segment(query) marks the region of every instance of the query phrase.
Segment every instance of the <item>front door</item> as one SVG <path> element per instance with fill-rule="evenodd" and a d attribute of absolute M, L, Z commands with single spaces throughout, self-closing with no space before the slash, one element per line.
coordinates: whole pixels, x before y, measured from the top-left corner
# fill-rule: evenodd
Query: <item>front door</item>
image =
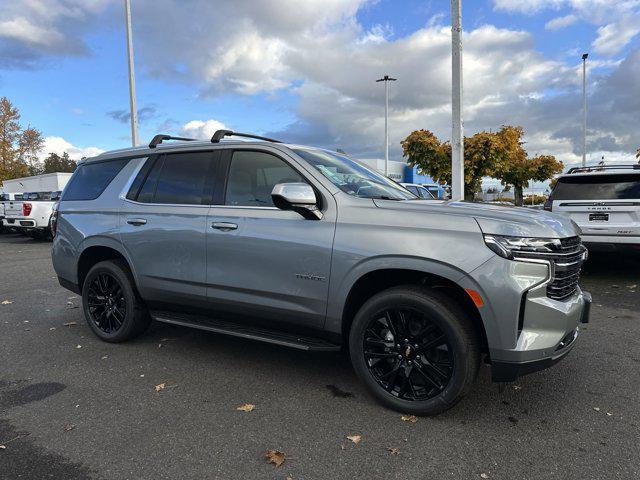
<path fill-rule="evenodd" d="M 159 304 L 160 308 L 180 305 L 206 306 L 206 237 L 207 217 L 210 206 L 214 172 L 217 165 L 214 161 L 215 152 L 197 152 L 171 153 L 152 157 L 140 172 L 122 205 L 120 213 L 120 226 L 121 238 L 131 260 L 138 280 L 138 287 L 143 297 L 151 304 Z"/>
<path fill-rule="evenodd" d="M 274 206 L 270 194 L 275 184 L 291 182 L 308 182 L 291 159 L 287 161 L 274 152 L 245 149 L 225 151 L 223 164 L 227 165 L 226 186 L 220 199 L 222 204 L 212 206 L 207 223 L 207 294 L 212 307 L 231 314 L 236 318 L 258 319 L 271 323 L 283 322 L 316 327 L 322 326 L 326 313 L 332 249 L 336 218 L 336 203 L 330 194 L 318 191 L 324 216 L 323 220 L 307 220 L 295 212 L 279 210 Z"/>

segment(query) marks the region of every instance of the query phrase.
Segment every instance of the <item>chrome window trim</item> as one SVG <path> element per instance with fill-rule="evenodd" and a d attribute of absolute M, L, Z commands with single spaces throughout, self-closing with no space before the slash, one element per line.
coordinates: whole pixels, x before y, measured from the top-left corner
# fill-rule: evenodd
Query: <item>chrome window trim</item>
<path fill-rule="evenodd" d="M 144 160 L 135 169 L 130 176 L 130 177 L 125 184 L 119 196 L 120 200 L 128 200 L 126 196 L 130 189 L 133 182 L 138 175 L 140 171 L 149 159 L 148 155 L 147 157 L 138 157 Z"/>

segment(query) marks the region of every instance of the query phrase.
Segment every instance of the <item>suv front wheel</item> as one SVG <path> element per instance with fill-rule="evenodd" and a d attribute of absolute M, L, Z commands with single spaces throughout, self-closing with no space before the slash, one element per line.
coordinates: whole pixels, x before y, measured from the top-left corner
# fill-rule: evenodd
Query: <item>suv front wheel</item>
<path fill-rule="evenodd" d="M 434 290 L 410 286 L 389 289 L 373 296 L 360 308 L 353 321 L 349 341 L 351 358 L 357 374 L 373 394 L 384 404 L 392 409 L 417 415 L 435 415 L 453 407 L 471 387 L 478 372 L 480 361 L 480 348 L 478 336 L 468 316 L 448 297 Z"/>
<path fill-rule="evenodd" d="M 88 324 L 94 333 L 102 340 L 114 343 L 126 341 L 137 336 L 146 330 L 150 322 L 150 318 L 146 309 L 136 292 L 133 279 L 128 266 L 121 260 L 106 260 L 98 263 L 91 268 L 84 281 L 82 291 L 82 297 L 84 313 Z"/>

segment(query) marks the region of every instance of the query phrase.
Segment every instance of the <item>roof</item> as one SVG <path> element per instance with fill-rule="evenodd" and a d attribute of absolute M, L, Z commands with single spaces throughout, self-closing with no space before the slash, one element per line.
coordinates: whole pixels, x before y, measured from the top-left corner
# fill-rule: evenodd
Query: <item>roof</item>
<path fill-rule="evenodd" d="M 165 144 L 161 144 L 154 148 L 150 148 L 146 145 L 113 150 L 104 152 L 96 156 L 84 159 L 83 162 L 90 162 L 123 157 L 125 156 L 130 157 L 137 156 L 142 157 L 164 152 L 199 149 L 213 149 L 222 147 L 256 145 L 269 146 L 277 148 L 283 146 L 289 148 L 314 148 L 290 144 L 269 142 L 267 141 L 249 141 L 227 140 L 216 143 L 206 140 L 200 141 L 178 141 Z"/>
<path fill-rule="evenodd" d="M 601 165 L 582 167 L 575 167 L 571 168 L 565 173 L 559 176 L 559 178 L 566 177 L 605 175 L 612 175 L 624 173 L 627 174 L 640 174 L 640 164 L 620 164 L 618 165 L 607 165 L 601 166 Z"/>

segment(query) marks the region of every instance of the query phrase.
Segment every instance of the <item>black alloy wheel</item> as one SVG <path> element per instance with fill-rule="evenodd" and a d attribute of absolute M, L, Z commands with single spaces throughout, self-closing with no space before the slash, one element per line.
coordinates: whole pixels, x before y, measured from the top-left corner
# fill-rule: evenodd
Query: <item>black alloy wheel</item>
<path fill-rule="evenodd" d="M 127 305 L 122 286 L 116 277 L 109 273 L 103 272 L 94 277 L 88 287 L 88 313 L 91 320 L 95 325 L 99 329 L 106 334 L 111 335 L 121 329 L 125 320 L 127 311 Z"/>
<path fill-rule="evenodd" d="M 402 400 L 413 401 L 427 400 L 440 394 L 448 385 L 454 371 L 454 360 L 451 347 L 444 332 L 423 312 L 410 308 L 389 308 L 372 317 L 365 331 L 363 342 L 363 353 L 368 368 L 372 376 L 381 387 L 392 395 Z"/>
<path fill-rule="evenodd" d="M 354 318 L 349 331 L 349 350 L 354 369 L 367 388 L 382 403 L 393 410 L 418 415 L 435 415 L 445 411 L 459 402 L 470 389 L 477 375 L 480 363 L 481 335 L 475 322 L 466 311 L 460 307 L 459 302 L 438 289 L 412 285 L 389 288 L 374 295 L 361 306 Z"/>
<path fill-rule="evenodd" d="M 134 338 L 146 330 L 150 323 L 151 319 L 144 303 L 138 294 L 131 271 L 126 263 L 119 259 L 101 261 L 90 269 L 83 282 L 82 291 L 83 310 L 88 324 L 92 331 L 101 339 L 107 342 L 118 343 Z"/>

